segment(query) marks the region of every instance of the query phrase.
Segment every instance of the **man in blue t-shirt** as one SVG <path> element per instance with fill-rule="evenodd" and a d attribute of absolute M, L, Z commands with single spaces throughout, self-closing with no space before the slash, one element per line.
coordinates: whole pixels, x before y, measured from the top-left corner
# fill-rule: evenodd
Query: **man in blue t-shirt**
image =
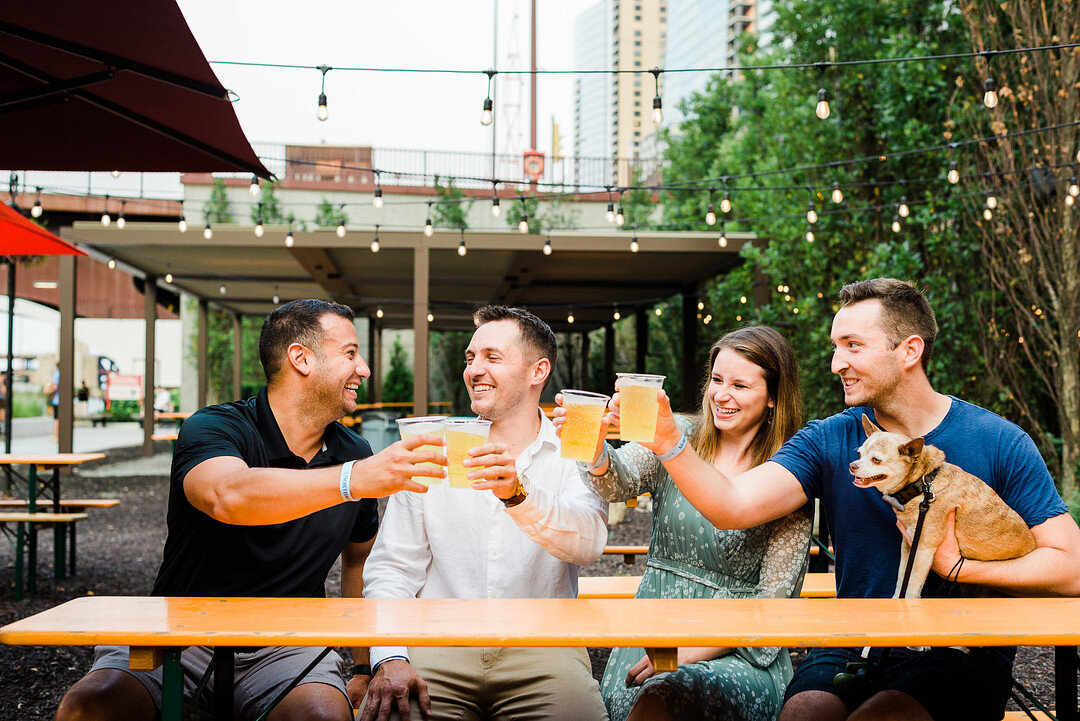
<path fill-rule="evenodd" d="M 1023 558 L 992 562 L 966 561 L 959 570 L 959 582 L 984 585 L 1014 595 L 1080 595 L 1080 534 L 1031 439 L 1017 426 L 981 408 L 933 390 L 926 372 L 938 328 L 928 301 L 912 284 L 886 277 L 849 284 L 841 290 L 831 334 L 834 350 L 831 370 L 840 376 L 848 410 L 821 421 L 813 421 L 787 442 L 769 462 L 729 480 L 691 452 L 681 452 L 664 464 L 678 486 L 697 509 L 719 528 L 745 528 L 782 517 L 816 497 L 821 500 L 834 535 L 838 597 L 891 597 L 895 590 L 901 538 L 895 514 L 879 492 L 854 486 L 849 468 L 866 436 L 859 419 L 865 411 L 883 430 L 921 438 L 943 450 L 948 461 L 983 479 L 1025 520 L 1035 537 L 1037 549 Z M 937 649 L 923 652 L 894 648 L 872 684 L 835 687 L 832 680 L 851 661 L 860 661 L 860 649 L 813 649 L 796 671 L 779 719 L 1001 719 L 1010 684 L 1013 649 Z M 949 532 L 937 552 L 923 596 L 935 596 L 960 557 L 950 516 Z M 665 399 L 653 444 L 644 444 L 658 454 L 674 448 L 681 438 Z M 873 649 L 870 661 L 880 659 L 882 649 Z"/>

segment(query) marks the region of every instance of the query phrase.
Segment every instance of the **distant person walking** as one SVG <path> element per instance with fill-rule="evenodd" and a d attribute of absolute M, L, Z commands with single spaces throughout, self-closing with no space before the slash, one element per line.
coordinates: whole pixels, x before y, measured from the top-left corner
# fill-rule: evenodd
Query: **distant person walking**
<path fill-rule="evenodd" d="M 45 394 L 49 396 L 49 403 L 53 417 L 53 440 L 58 442 L 59 438 L 59 394 L 60 372 L 58 364 L 52 375 L 51 380 L 45 390 Z"/>

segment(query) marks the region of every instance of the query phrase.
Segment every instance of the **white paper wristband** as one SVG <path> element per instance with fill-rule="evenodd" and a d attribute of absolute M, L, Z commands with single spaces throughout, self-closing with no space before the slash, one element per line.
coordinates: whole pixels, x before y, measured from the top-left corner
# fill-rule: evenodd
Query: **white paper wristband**
<path fill-rule="evenodd" d="M 351 478 L 351 474 L 355 461 L 348 461 L 342 466 L 339 478 L 339 489 L 342 499 L 346 502 L 352 502 L 360 500 L 352 497 L 350 488 Z"/>
<path fill-rule="evenodd" d="M 656 454 L 657 459 L 662 462 L 670 461 L 680 454 L 686 447 L 688 443 L 687 437 L 683 434 L 677 444 L 673 448 L 662 454 Z"/>

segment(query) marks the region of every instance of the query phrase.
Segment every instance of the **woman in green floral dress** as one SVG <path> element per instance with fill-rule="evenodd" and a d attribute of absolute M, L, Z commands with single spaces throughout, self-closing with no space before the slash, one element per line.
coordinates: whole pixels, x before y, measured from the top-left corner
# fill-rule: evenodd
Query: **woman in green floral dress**
<path fill-rule="evenodd" d="M 592 470 L 580 463 L 583 478 L 603 499 L 620 502 L 649 491 L 654 505 L 648 564 L 636 596 L 642 598 L 728 598 L 797 596 L 808 553 L 811 514 L 805 509 L 767 524 L 744 530 L 717 530 L 680 493 L 657 456 L 639 444 L 630 443 L 612 452 L 606 445 Z M 679 417 L 678 422 L 694 450 L 729 478 L 764 462 L 802 425 L 796 361 L 792 349 L 784 337 L 771 328 L 756 325 L 725 334 L 711 349 L 700 417 L 694 420 Z M 612 721 L 655 719 L 773 719 L 779 712 L 792 668 L 786 648 L 679 648 L 677 671 L 657 674 L 642 648 L 614 648 L 600 687 Z"/>

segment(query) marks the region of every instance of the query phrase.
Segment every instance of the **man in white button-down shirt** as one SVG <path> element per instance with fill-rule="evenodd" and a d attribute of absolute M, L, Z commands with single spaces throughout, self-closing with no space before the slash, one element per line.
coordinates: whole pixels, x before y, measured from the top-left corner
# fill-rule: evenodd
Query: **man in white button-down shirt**
<path fill-rule="evenodd" d="M 605 504 L 582 484 L 574 463 L 560 457 L 560 440 L 537 404 L 556 360 L 556 336 L 542 320 L 522 309 L 488 306 L 473 314 L 477 329 L 467 349 L 463 375 L 475 414 L 492 422 L 488 444 L 472 449 L 466 463 L 475 490 L 450 488 L 447 484 L 434 485 L 426 495 L 397 494 L 389 500 L 376 541 L 364 570 L 365 597 L 508 598 L 576 597 L 579 566 L 595 561 L 603 551 L 607 536 Z M 404 720 L 418 721 L 420 714 L 438 719 L 607 719 L 585 648 L 436 648 L 372 647 L 371 662 L 376 671 L 363 707 L 362 721 L 398 714 Z"/>

